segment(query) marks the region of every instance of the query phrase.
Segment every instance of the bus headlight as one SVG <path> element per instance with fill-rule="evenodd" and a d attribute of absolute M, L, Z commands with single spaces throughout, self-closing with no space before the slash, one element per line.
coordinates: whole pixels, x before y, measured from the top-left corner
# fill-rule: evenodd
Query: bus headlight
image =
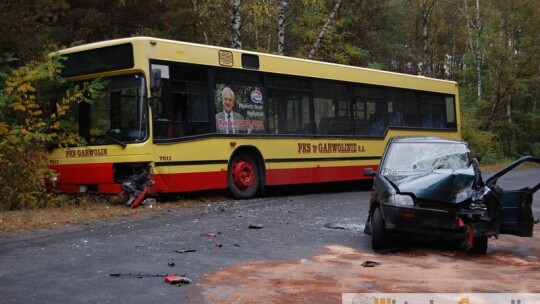
<path fill-rule="evenodd" d="M 412 197 L 408 195 L 401 195 L 397 194 L 395 195 L 391 195 L 388 200 L 388 203 L 391 204 L 405 206 L 413 206 L 414 204 Z"/>

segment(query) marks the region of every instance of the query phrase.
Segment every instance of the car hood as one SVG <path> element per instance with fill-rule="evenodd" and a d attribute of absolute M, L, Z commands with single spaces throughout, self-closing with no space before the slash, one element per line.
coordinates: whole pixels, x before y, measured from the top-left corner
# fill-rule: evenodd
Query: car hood
<path fill-rule="evenodd" d="M 475 179 L 474 170 L 438 170 L 407 175 L 388 175 L 384 177 L 391 182 L 396 189 L 397 193 L 406 193 L 414 195 L 418 199 L 436 201 L 447 203 L 460 203 L 466 200 L 472 196 L 472 190 Z"/>

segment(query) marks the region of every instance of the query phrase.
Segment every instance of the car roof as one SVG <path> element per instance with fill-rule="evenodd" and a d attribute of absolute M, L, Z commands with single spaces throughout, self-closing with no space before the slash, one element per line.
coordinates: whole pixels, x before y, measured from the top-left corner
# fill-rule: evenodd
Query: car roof
<path fill-rule="evenodd" d="M 419 143 L 458 143 L 467 144 L 461 140 L 451 140 L 451 139 L 434 136 L 398 136 L 392 138 L 392 142 L 398 142 Z"/>

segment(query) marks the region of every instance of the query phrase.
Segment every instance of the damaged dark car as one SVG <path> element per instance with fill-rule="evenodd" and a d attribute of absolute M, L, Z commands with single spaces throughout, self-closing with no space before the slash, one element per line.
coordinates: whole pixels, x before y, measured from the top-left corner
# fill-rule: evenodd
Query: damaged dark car
<path fill-rule="evenodd" d="M 435 137 L 395 137 L 389 140 L 378 169 L 366 168 L 363 174 L 375 177 L 370 200 L 370 208 L 364 232 L 372 237 L 372 249 L 379 251 L 389 247 L 388 241 L 390 236 L 403 233 L 413 236 L 425 236 L 441 238 L 459 242 L 468 252 L 485 254 L 488 246 L 488 239 L 503 234 L 510 234 L 525 237 L 532 237 L 535 221 L 532 211 L 533 194 L 540 188 L 540 182 L 534 186 L 510 191 L 502 189 L 497 182 L 504 175 L 525 162 L 533 162 L 540 163 L 540 158 L 529 156 L 521 158 L 484 181 L 481 174 L 478 163 L 471 155 L 468 145 L 464 142 Z"/>

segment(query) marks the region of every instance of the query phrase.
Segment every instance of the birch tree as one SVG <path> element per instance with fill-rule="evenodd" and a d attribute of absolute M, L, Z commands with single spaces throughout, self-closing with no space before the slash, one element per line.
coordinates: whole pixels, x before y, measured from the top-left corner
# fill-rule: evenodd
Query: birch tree
<path fill-rule="evenodd" d="M 470 7 L 469 0 L 464 0 L 464 13 L 466 20 L 467 24 L 466 24 L 468 35 L 467 40 L 467 44 L 472 55 L 473 60 L 475 65 L 477 81 L 476 85 L 477 97 L 478 101 L 482 99 L 483 88 L 482 75 L 482 59 L 481 38 L 483 27 L 481 17 L 481 13 L 480 0 L 476 0 L 474 9 L 471 10 Z"/>
<path fill-rule="evenodd" d="M 285 45 L 285 0 L 279 0 L 278 3 L 278 44 L 277 51 L 278 55 L 284 55 Z"/>
<path fill-rule="evenodd" d="M 242 49 L 241 34 L 241 29 L 242 23 L 241 16 L 240 12 L 241 0 L 230 0 L 230 6 L 232 10 L 231 23 L 232 38 L 232 42 L 231 47 L 237 49 Z"/>
<path fill-rule="evenodd" d="M 332 11 L 313 45 L 309 53 L 308 58 L 311 59 L 313 58 L 319 45 L 327 30 L 330 25 L 333 21 L 341 3 L 341 0 L 337 0 Z"/>

